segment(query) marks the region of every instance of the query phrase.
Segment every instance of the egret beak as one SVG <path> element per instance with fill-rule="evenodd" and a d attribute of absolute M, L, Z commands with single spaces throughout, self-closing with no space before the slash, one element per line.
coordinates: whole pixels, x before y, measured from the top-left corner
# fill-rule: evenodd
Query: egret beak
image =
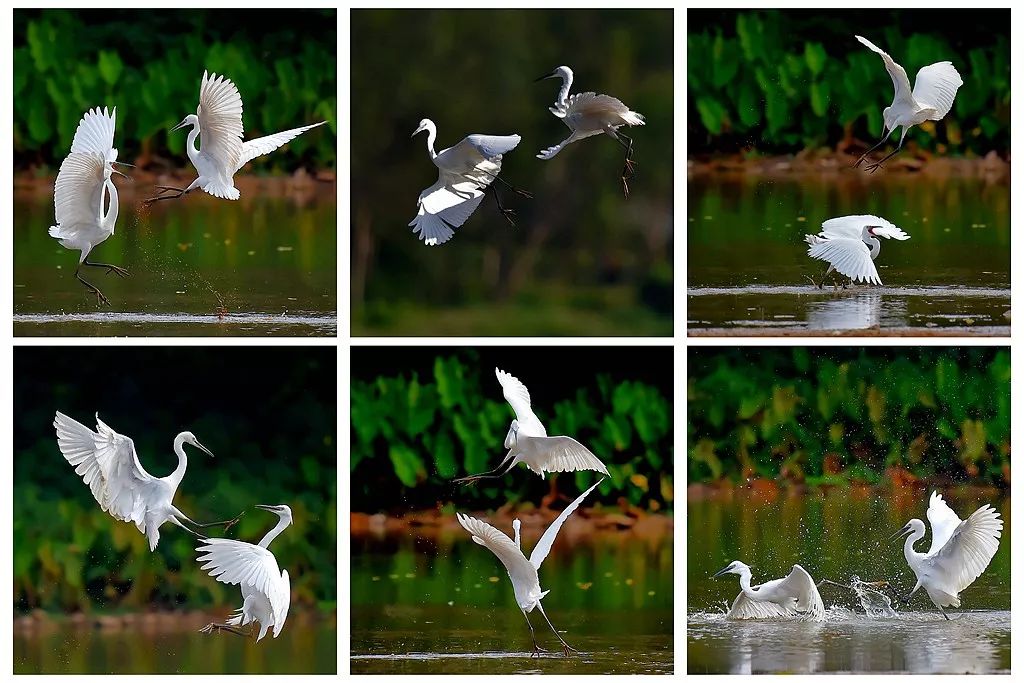
<path fill-rule="evenodd" d="M 120 175 L 128 180 L 132 180 L 130 177 L 123 173 L 112 167 L 111 168 L 111 173 Z"/>
<path fill-rule="evenodd" d="M 114 161 L 109 162 L 113 165 L 113 164 L 122 165 L 133 168 L 136 168 L 136 166 L 132 164 L 126 162 Z"/>
<path fill-rule="evenodd" d="M 556 71 L 552 71 L 552 72 L 534 79 L 534 82 L 538 82 L 544 80 L 557 77 L 558 75 Z"/>
<path fill-rule="evenodd" d="M 187 125 L 187 119 L 188 118 L 184 119 L 178 124 L 172 128 L 169 132 L 173 132 L 183 128 Z"/>
<path fill-rule="evenodd" d="M 194 445 L 209 456 L 214 458 L 214 454 L 196 439 Z"/>
<path fill-rule="evenodd" d="M 726 574 L 731 566 L 731 562 L 730 565 L 728 565 L 724 568 L 715 573 L 712 577 L 713 578 L 717 578 Z"/>
<path fill-rule="evenodd" d="M 887 540 L 887 542 L 891 542 L 900 537 L 905 535 L 911 531 L 909 523 L 903 526 L 904 527 L 890 535 Z"/>
<path fill-rule="evenodd" d="M 420 126 L 411 134 L 410 138 L 414 137 L 419 133 L 426 129 L 424 128 L 426 127 Z"/>
<path fill-rule="evenodd" d="M 258 504 L 254 506 L 259 509 L 265 510 L 267 511 L 276 512 L 276 507 L 274 506 Z"/>

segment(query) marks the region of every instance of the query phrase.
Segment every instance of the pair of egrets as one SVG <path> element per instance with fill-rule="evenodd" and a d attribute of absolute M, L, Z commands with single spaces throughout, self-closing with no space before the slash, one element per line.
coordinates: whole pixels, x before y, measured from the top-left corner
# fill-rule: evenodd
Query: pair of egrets
<path fill-rule="evenodd" d="M 113 234 L 119 210 L 118 194 L 112 179 L 113 174 L 125 175 L 116 169 L 118 150 L 113 146 L 116 118 L 116 107 L 111 111 L 97 107 L 88 111 L 81 120 L 72 142 L 70 154 L 63 161 L 55 183 L 54 200 L 56 224 L 49 228 L 49 234 L 66 248 L 82 252 L 74 276 L 97 297 L 97 305 L 111 303 L 94 284 L 85 280 L 80 273 L 82 266 L 102 268 L 123 278 L 129 275 L 128 269 L 111 264 L 90 262 L 87 258 L 94 248 Z M 191 126 L 187 141 L 187 154 L 199 176 L 185 188 L 157 186 L 161 194 L 146 201 L 147 205 L 156 201 L 179 198 L 196 189 L 200 189 L 216 197 L 232 200 L 240 198 L 232 177 L 247 163 L 280 147 L 300 134 L 325 122 L 289 130 L 243 142 L 242 101 L 235 84 L 224 76 L 203 72 L 197 115 L 187 115 L 172 131 Z"/>
<path fill-rule="evenodd" d="M 592 452 L 571 436 L 549 436 L 543 424 L 532 411 L 531 400 L 528 390 L 517 378 L 496 368 L 495 372 L 505 398 L 516 413 L 503 444 L 509 451 L 498 467 L 491 471 L 454 480 L 466 484 L 485 478 L 501 477 L 521 462 L 543 479 L 545 473 L 591 470 L 608 476 L 607 468 Z M 504 565 L 512 582 L 516 600 L 530 628 L 534 655 L 542 652 L 528 614 L 535 609 L 539 610 L 560 642 L 566 656 L 575 649 L 567 644 L 544 612 L 541 601 L 550 591 L 543 591 L 540 586 L 538 570 L 550 551 L 561 526 L 583 501 L 604 480 L 603 478 L 586 490 L 566 507 L 545 531 L 527 559 L 521 548 L 520 529 L 522 524 L 518 518 L 513 520 L 514 539 L 485 522 L 461 513 L 457 514 L 458 521 L 472 536 L 473 541 L 491 550 Z"/>
<path fill-rule="evenodd" d="M 275 639 L 283 628 L 290 605 L 290 584 L 288 572 L 280 569 L 269 545 L 292 521 L 292 510 L 286 505 L 259 505 L 255 507 L 277 514 L 279 522 L 256 544 L 231 539 L 204 537 L 189 526 L 200 528 L 224 526 L 226 532 L 241 516 L 220 522 L 200 523 L 193 521 L 173 504 L 173 499 L 186 471 L 187 461 L 184 445 L 189 444 L 213 458 L 213 453 L 198 441 L 193 433 L 187 431 L 177 434 L 172 445 L 179 464 L 170 475 L 160 478 L 150 475 L 141 465 L 132 439 L 117 433 L 96 416 L 96 432 L 58 411 L 54 421 L 58 445 L 64 457 L 86 484 L 102 509 L 116 519 L 134 523 L 147 538 L 151 552 L 155 550 L 160 538 L 159 526 L 169 522 L 200 538 L 197 561 L 216 581 L 240 587 L 243 603 L 225 623 L 210 623 L 200 630 L 205 633 L 222 630 L 245 636 L 250 636 L 239 628 L 250 624 L 254 634 L 256 622 L 260 625 L 256 640 L 261 640 L 272 627 Z"/>
<path fill-rule="evenodd" d="M 961 520 L 936 490 L 932 492 L 927 513 L 932 533 L 931 546 L 925 554 L 914 551 L 914 545 L 925 536 L 925 525 L 920 519 L 912 519 L 901 529 L 891 536 L 890 540 L 905 536 L 904 557 L 918 580 L 903 602 L 905 606 L 921 587 L 947 620 L 946 607 L 960 607 L 960 593 L 972 584 L 984 571 L 997 551 L 1003 523 L 998 513 L 989 505 L 981 506 L 965 520 Z M 825 610 L 817 585 L 806 570 L 797 563 L 786 577 L 751 587 L 751 568 L 740 561 L 734 561 L 713 576 L 718 577 L 730 573 L 738 575 L 741 589 L 726 616 L 735 619 L 762 619 L 801 617 L 817 621 L 825 620 Z"/>
<path fill-rule="evenodd" d="M 434 147 L 437 131 L 433 120 L 423 118 L 412 135 L 427 131 L 427 148 L 430 158 L 438 169 L 438 181 L 419 195 L 417 215 L 409 224 L 425 245 L 432 246 L 447 242 L 480 205 L 486 192 L 490 190 L 501 213 L 513 224 L 514 210 L 504 207 L 492 183 L 497 180 L 525 198 L 533 195 L 512 186 L 499 177 L 503 156 L 515 148 L 522 138 L 518 135 L 469 135 L 456 145 L 436 153 Z M 628 180 L 634 175 L 633 140 L 620 131 L 621 127 L 644 125 L 644 117 L 614 97 L 588 92 L 569 95 L 574 73 L 568 66 L 560 66 L 549 74 L 536 79 L 561 78 L 562 84 L 554 105 L 548 109 L 570 129 L 571 134 L 560 143 L 537 154 L 538 159 L 551 160 L 568 144 L 596 135 L 607 134 L 623 146 L 625 154 L 621 179 L 624 195 L 629 196 Z"/>

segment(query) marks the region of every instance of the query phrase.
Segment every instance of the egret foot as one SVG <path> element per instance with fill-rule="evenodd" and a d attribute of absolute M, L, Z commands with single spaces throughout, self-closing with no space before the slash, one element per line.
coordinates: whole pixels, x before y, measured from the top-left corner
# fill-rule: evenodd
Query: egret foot
<path fill-rule="evenodd" d="M 251 636 L 251 634 L 247 633 L 228 624 L 211 623 L 201 628 L 198 632 L 203 633 L 212 633 L 215 631 L 226 631 L 247 638 Z"/>
<path fill-rule="evenodd" d="M 871 173 L 873 173 L 882 166 L 882 162 L 880 161 L 869 165 L 865 167 L 865 170 Z"/>
<path fill-rule="evenodd" d="M 496 190 L 493 185 L 487 187 L 493 196 L 499 210 L 512 226 L 516 225 L 514 220 L 515 212 L 513 209 L 504 207 Z"/>
<path fill-rule="evenodd" d="M 110 302 L 98 288 L 82 278 L 79 271 L 81 264 L 80 264 L 78 269 L 76 269 L 75 276 L 80 282 L 96 295 L 97 299 L 97 306 L 108 305 L 106 306 L 111 306 Z"/>
<path fill-rule="evenodd" d="M 944 617 L 947 621 L 950 621 L 951 619 L 945 611 L 940 605 L 939 607 L 940 611 Z"/>
<path fill-rule="evenodd" d="M 184 196 L 186 192 L 184 189 L 168 186 L 159 186 L 155 186 L 159 191 L 156 196 L 144 200 L 143 203 L 147 207 L 158 201 L 170 199 L 176 199 Z M 176 194 L 166 194 L 171 192 L 178 193 Z"/>
<path fill-rule="evenodd" d="M 540 657 L 542 653 L 546 653 L 549 651 L 540 647 L 535 640 L 533 647 L 533 651 L 530 657 Z"/>
<path fill-rule="evenodd" d="M 562 640 L 563 651 L 566 658 L 570 656 L 570 651 L 579 654 L 579 651 L 569 645 Z"/>

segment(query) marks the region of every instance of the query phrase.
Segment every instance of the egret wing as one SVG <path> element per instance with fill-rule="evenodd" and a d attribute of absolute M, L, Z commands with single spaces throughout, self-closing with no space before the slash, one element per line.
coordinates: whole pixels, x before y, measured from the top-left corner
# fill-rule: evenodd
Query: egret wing
<path fill-rule="evenodd" d="M 57 225 L 50 228 L 49 234 L 58 239 L 73 239 L 84 232 L 96 230 L 101 223 L 104 205 L 105 165 L 104 159 L 99 153 L 72 152 L 62 162 L 55 184 L 54 200 L 55 214 Z"/>
<path fill-rule="evenodd" d="M 146 497 L 151 489 L 147 485 L 155 479 L 141 467 L 133 442 L 129 437 L 118 434 L 99 419 L 97 412 L 96 419 L 97 424 L 96 445 L 96 458 L 106 481 L 105 506 L 101 501 L 101 506 L 113 516 L 124 521 L 132 521 L 145 533 L 145 515 L 151 503 Z"/>
<path fill-rule="evenodd" d="M 913 91 L 913 97 L 920 106 L 933 108 L 936 113 L 929 118 L 933 120 L 941 120 L 951 110 L 958 88 L 963 85 L 962 78 L 951 62 L 945 61 L 929 65 L 920 69 L 917 75 Z"/>
<path fill-rule="evenodd" d="M 521 140 L 521 136 L 516 134 L 504 136 L 474 134 L 466 137 L 456 146 L 460 153 L 464 153 L 468 151 L 466 147 L 470 147 L 486 159 L 492 159 L 497 156 L 505 154 L 515 148 Z"/>
<path fill-rule="evenodd" d="M 809 573 L 798 564 L 794 564 L 790 573 L 775 586 L 776 594 L 788 595 L 796 600 L 796 609 L 809 618 L 819 621 L 825 619 L 825 611 L 822 599 L 815 583 Z"/>
<path fill-rule="evenodd" d="M 513 409 L 521 428 L 525 428 L 527 432 L 537 432 L 532 436 L 546 436 L 546 431 L 542 424 L 532 411 L 530 395 L 524 384 L 515 377 L 495 367 L 495 374 L 502 387 L 504 397 Z"/>
<path fill-rule="evenodd" d="M 528 561 L 522 552 L 508 536 L 485 522 L 461 513 L 457 513 L 457 518 L 459 522 L 471 535 L 474 542 L 487 548 L 496 555 L 505 567 L 514 585 L 523 585 L 535 582 L 539 583 L 536 567 Z"/>
<path fill-rule="evenodd" d="M 117 157 L 117 150 L 113 148 L 113 144 L 116 116 L 116 106 L 110 114 L 105 106 L 102 111 L 98 107 L 88 111 L 80 121 L 72 142 L 71 152 L 92 153 L 97 153 L 106 161 L 115 161 Z"/>
<path fill-rule="evenodd" d="M 870 255 L 867 245 L 861 239 L 841 238 L 836 237 L 824 240 L 809 247 L 807 254 L 813 258 L 828 262 L 837 271 L 849 277 L 854 281 L 860 280 L 880 285 L 882 284 Z"/>
<path fill-rule="evenodd" d="M 901 104 L 911 107 L 915 105 L 908 76 L 902 66 L 895 62 L 888 54 L 868 40 L 858 35 L 854 35 L 856 39 L 864 45 L 881 56 L 886 69 L 890 76 L 894 86 L 895 92 L 893 104 Z"/>
<path fill-rule="evenodd" d="M 927 515 L 932 532 L 931 545 L 927 554 L 931 555 L 943 547 L 955 531 L 962 521 L 952 510 L 937 491 L 933 491 L 931 496 Z"/>
<path fill-rule="evenodd" d="M 98 503 L 104 504 L 104 492 L 105 482 L 103 474 L 96 457 L 95 433 L 83 424 L 58 411 L 53 422 L 56 432 L 59 450 L 69 463 L 75 467 L 75 471 L 89 487 L 92 494 Z"/>
<path fill-rule="evenodd" d="M 584 116 L 601 116 L 605 114 L 624 114 L 630 111 L 629 107 L 615 97 L 591 92 L 582 92 L 570 96 L 567 100 L 565 110 L 565 117 L 570 118 L 575 115 Z"/>
<path fill-rule="evenodd" d="M 879 237 L 885 237 L 889 239 L 894 239 L 902 241 L 910 239 L 910 235 L 901 229 L 890 223 L 885 225 L 871 226 L 873 235 Z"/>
<path fill-rule="evenodd" d="M 987 567 L 997 550 L 1003 523 L 998 513 L 988 504 L 977 510 L 956 527 L 946 543 L 933 555 L 926 556 L 925 561 L 930 567 L 929 575 L 936 583 L 938 588 L 944 592 L 954 596 L 969 586 Z"/>
<path fill-rule="evenodd" d="M 241 166 L 243 125 L 242 120 L 242 102 L 239 92 L 232 81 L 224 76 L 210 75 L 204 71 L 200 92 L 200 103 L 197 111 L 200 127 L 200 152 L 210 157 L 222 171 L 229 175 Z"/>
<path fill-rule="evenodd" d="M 560 528 L 568 518 L 579 506 L 582 502 L 604 479 L 602 478 L 585 491 L 566 507 L 545 531 L 531 553 L 529 563 L 538 570 L 549 553 Z"/>
<path fill-rule="evenodd" d="M 253 159 L 272 152 L 306 131 L 324 124 L 324 121 L 311 125 L 293 129 L 246 141 L 242 145 L 240 161 L 236 171 Z"/>
<path fill-rule="evenodd" d="M 413 232 L 429 246 L 441 244 L 449 240 L 454 234 L 453 228 L 463 225 L 479 206 L 485 194 L 474 183 L 469 181 L 448 186 L 443 179 L 439 179 L 434 185 L 424 191 L 419 198 L 417 216 L 408 224 L 413 227 Z"/>
<path fill-rule="evenodd" d="M 270 603 L 273 615 L 275 637 L 284 623 L 290 605 L 290 584 L 287 572 L 282 572 L 272 552 L 258 545 L 232 539 L 220 538 L 206 538 L 196 551 L 200 553 L 197 559 L 202 569 L 219 582 L 232 585 L 248 585 L 267 598 Z"/>
<path fill-rule="evenodd" d="M 791 617 L 796 615 L 795 611 L 781 606 L 773 602 L 753 600 L 748 597 L 741 591 L 735 599 L 729 611 L 726 615 L 726 619 L 773 619 Z"/>
<path fill-rule="evenodd" d="M 844 237 L 856 239 L 861 239 L 864 227 L 871 226 L 876 228 L 881 227 L 901 232 L 896 226 L 886 219 L 872 215 L 850 215 L 828 219 L 821 224 L 822 234 L 828 237 Z"/>
<path fill-rule="evenodd" d="M 521 436 L 518 440 L 520 450 L 524 452 L 531 451 L 535 458 L 527 458 L 539 464 L 543 470 L 550 472 L 564 472 L 586 470 L 593 470 L 609 476 L 606 466 L 601 460 L 578 441 L 568 436 L 557 436 L 541 437 Z"/>

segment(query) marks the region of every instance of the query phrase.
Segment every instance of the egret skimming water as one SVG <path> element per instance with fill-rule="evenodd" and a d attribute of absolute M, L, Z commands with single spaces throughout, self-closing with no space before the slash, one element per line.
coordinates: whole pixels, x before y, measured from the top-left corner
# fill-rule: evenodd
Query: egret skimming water
<path fill-rule="evenodd" d="M 852 215 L 825 220 L 822 224 L 822 231 L 817 235 L 804 235 L 808 246 L 808 256 L 824 261 L 829 264 L 819 283 L 809 278 L 819 289 L 823 287 L 824 278 L 834 270 L 850 278 L 852 282 L 861 281 L 882 285 L 873 261 L 879 255 L 881 242 L 878 237 L 900 240 L 908 240 L 910 236 L 892 223 L 880 217 L 869 215 Z"/>
<path fill-rule="evenodd" d="M 825 609 L 817 587 L 810 575 L 798 564 L 794 564 L 791 571 L 785 578 L 773 580 L 751 587 L 751 570 L 749 566 L 739 561 L 733 561 L 713 576 L 720 577 L 728 573 L 739 575 L 740 591 L 725 618 L 732 619 L 767 619 L 793 617 L 801 617 L 816 621 L 823 621 L 825 617 Z"/>
<path fill-rule="evenodd" d="M 570 436 L 548 436 L 544 426 L 532 411 L 530 395 L 526 387 L 514 376 L 495 368 L 495 373 L 502 387 L 504 396 L 515 412 L 516 417 L 512 422 L 504 442 L 508 452 L 498 467 L 491 471 L 454 480 L 459 483 L 471 483 L 483 478 L 500 478 L 521 462 L 526 464 L 529 469 L 544 478 L 545 472 L 561 472 L 591 470 L 608 475 L 607 467 L 584 446 Z"/>
<path fill-rule="evenodd" d="M 512 582 L 516 601 L 530 628 L 535 654 L 545 651 L 538 645 L 533 627 L 527 615 L 535 608 L 539 610 L 561 643 L 566 657 L 570 651 L 579 652 L 568 645 L 548 618 L 540 602 L 550 591 L 542 591 L 539 582 L 538 570 L 547 556 L 562 525 L 590 492 L 601 483 L 602 479 L 590 487 L 564 509 L 546 530 L 534 548 L 528 560 L 520 548 L 520 521 L 516 518 L 513 523 L 515 536 L 514 540 L 487 523 L 457 512 L 457 520 L 472 536 L 473 541 L 491 550 L 504 565 Z"/>
<path fill-rule="evenodd" d="M 201 528 L 224 525 L 226 531 L 237 522 L 241 515 L 231 520 L 201 524 L 192 520 L 173 505 L 172 501 L 186 471 L 187 457 L 182 445 L 190 444 L 213 458 L 213 454 L 189 431 L 181 432 L 174 439 L 173 448 L 178 458 L 178 465 L 170 475 L 162 478 L 153 477 L 141 467 L 132 439 L 114 432 L 96 416 L 97 432 L 58 411 L 53 424 L 56 430 L 58 445 L 64 457 L 88 486 L 102 510 L 119 520 L 131 522 L 148 538 L 150 550 L 154 551 L 160 538 L 159 527 L 168 521 L 194 534 L 199 535 L 182 522 L 186 522 Z"/>
<path fill-rule="evenodd" d="M 562 84 L 554 105 L 548 109 L 571 130 L 571 135 L 557 145 L 546 149 L 537 154 L 537 158 L 547 160 L 553 158 L 567 145 L 579 140 L 604 133 L 610 136 L 622 145 L 626 151 L 621 179 L 625 197 L 629 194 L 628 180 L 633 177 L 636 163 L 633 159 L 633 140 L 618 130 L 623 126 L 641 126 L 645 124 L 644 117 L 616 98 L 606 95 L 587 92 L 569 95 L 574 73 L 568 66 L 560 66 L 549 74 L 539 77 L 536 81 L 552 78 L 561 78 Z"/>
<path fill-rule="evenodd" d="M 186 147 L 188 156 L 200 176 L 184 189 L 167 186 L 156 186 L 161 194 L 145 201 L 146 205 L 163 199 L 177 199 L 198 188 L 216 197 L 232 200 L 239 199 L 239 193 L 233 182 L 233 175 L 250 161 L 275 150 L 306 131 L 326 123 L 322 122 L 273 134 L 243 142 L 242 101 L 234 82 L 224 76 L 210 75 L 204 71 L 200 89 L 200 99 L 196 114 L 186 116 L 171 132 L 191 125 Z M 201 147 L 195 145 L 197 136 Z"/>
<path fill-rule="evenodd" d="M 948 620 L 944 607 L 960 607 L 959 593 L 971 585 L 986 569 L 997 550 L 1003 523 L 998 513 L 989 505 L 981 506 L 965 520 L 961 520 L 949 507 L 937 491 L 932 492 L 927 513 L 932 532 L 931 544 L 927 553 L 917 553 L 912 547 L 925 536 L 925 525 L 920 519 L 912 519 L 890 538 L 894 539 L 909 534 L 904 543 L 904 557 L 917 578 L 916 584 L 904 600 L 904 605 L 908 603 L 915 592 L 923 587 L 931 600 Z"/>

